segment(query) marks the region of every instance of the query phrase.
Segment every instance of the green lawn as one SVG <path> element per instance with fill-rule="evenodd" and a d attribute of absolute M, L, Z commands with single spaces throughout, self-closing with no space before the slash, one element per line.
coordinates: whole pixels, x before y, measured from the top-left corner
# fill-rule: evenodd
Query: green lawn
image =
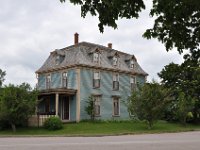
<path fill-rule="evenodd" d="M 45 129 L 41 128 L 17 128 L 17 132 L 15 133 L 14 133 L 10 130 L 6 130 L 0 131 L 0 136 L 13 136 L 17 135 L 36 136 L 91 136 L 112 135 L 132 134 L 153 133 L 157 133 L 174 132 L 195 131 L 200 131 L 200 125 L 193 125 L 189 124 L 185 127 L 179 124 L 173 123 L 169 123 L 162 121 L 157 122 L 153 128 L 153 129 L 149 130 L 144 122 L 139 122 L 126 121 L 122 122 L 97 122 L 93 123 L 91 122 L 87 122 L 73 123 L 65 124 L 63 129 L 61 130 L 53 131 L 49 131 Z"/>

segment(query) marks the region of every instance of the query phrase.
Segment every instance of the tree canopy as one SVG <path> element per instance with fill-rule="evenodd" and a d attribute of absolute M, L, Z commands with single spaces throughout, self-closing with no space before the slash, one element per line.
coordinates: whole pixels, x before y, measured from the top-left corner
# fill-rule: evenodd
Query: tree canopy
<path fill-rule="evenodd" d="M 156 38 L 160 41 L 165 44 L 167 51 L 173 48 L 174 47 L 176 47 L 179 53 L 182 53 L 184 49 L 194 50 L 198 50 L 199 49 L 200 37 L 200 1 L 198 0 L 153 0 L 153 7 L 151 10 L 150 14 L 152 17 L 156 17 L 154 23 L 153 29 L 149 29 L 145 32 L 144 37 L 148 38 Z"/>
<path fill-rule="evenodd" d="M 143 0 L 70 0 L 70 2 L 76 5 L 80 5 L 81 7 L 81 16 L 84 17 L 89 13 L 93 16 L 97 16 L 98 15 L 99 20 L 99 24 L 98 24 L 100 32 L 103 32 L 104 30 L 104 26 L 110 26 L 114 28 L 115 30 L 117 27 L 116 19 L 117 20 L 120 18 L 128 18 L 126 19 L 134 18 L 138 18 L 139 16 L 139 12 L 143 9 L 145 9 L 145 6 Z M 61 2 L 65 2 L 67 0 L 60 0 Z"/>
<path fill-rule="evenodd" d="M 128 105 L 128 111 L 137 118 L 141 120 L 146 120 L 149 128 L 152 128 L 154 122 L 161 118 L 166 107 L 166 106 L 170 101 L 170 94 L 168 90 L 166 89 L 161 85 L 160 85 L 154 81 L 151 83 L 145 83 L 144 85 L 134 92 L 133 91 L 131 97 L 128 98 L 127 107 Z"/>
<path fill-rule="evenodd" d="M 148 39 L 152 38 L 156 38 L 163 43 L 164 43 L 167 51 L 172 49 L 172 48 L 176 47 L 179 53 L 182 53 L 184 49 L 193 50 L 199 50 L 200 36 L 200 0 L 152 0 L 153 6 L 150 12 L 150 16 L 155 17 L 154 25 L 151 29 L 147 29 L 143 36 Z M 93 16 L 98 16 L 99 20 L 99 24 L 98 24 L 100 32 L 104 32 L 104 26 L 109 26 L 115 29 L 118 27 L 116 22 L 119 18 L 123 18 L 130 19 L 139 17 L 139 13 L 145 8 L 144 0 L 70 0 L 70 2 L 76 5 L 81 5 L 81 16 L 85 17 L 88 12 Z M 61 2 L 65 2 L 67 0 L 60 0 Z"/>
<path fill-rule="evenodd" d="M 3 88 L 2 89 L 0 97 L 0 121 L 2 121 L 6 122 L 11 125 L 11 126 L 14 132 L 16 129 L 16 125 L 22 125 L 27 122 L 27 119 L 35 112 L 36 100 L 37 96 L 37 92 L 36 91 L 32 91 L 30 85 L 24 83 L 19 86 L 10 85 L 6 86 Z"/>
<path fill-rule="evenodd" d="M 173 92 L 173 96 L 177 99 L 185 99 L 188 107 L 190 106 L 188 105 L 193 105 L 193 101 L 194 101 L 193 114 L 196 121 L 200 120 L 200 91 L 200 60 L 199 62 L 200 55 L 200 51 L 195 51 L 191 54 L 188 54 L 184 56 L 184 61 L 181 65 L 172 63 L 168 65 L 166 65 L 158 75 L 161 79 L 161 83 L 166 87 L 171 89 Z M 175 103 L 177 107 L 179 102 L 178 101 L 176 102 Z M 185 94 L 180 94 L 180 93 L 184 93 Z"/>
<path fill-rule="evenodd" d="M 1 87 L 5 79 L 4 78 L 6 74 L 6 72 L 1 70 L 0 68 L 0 87 Z"/>

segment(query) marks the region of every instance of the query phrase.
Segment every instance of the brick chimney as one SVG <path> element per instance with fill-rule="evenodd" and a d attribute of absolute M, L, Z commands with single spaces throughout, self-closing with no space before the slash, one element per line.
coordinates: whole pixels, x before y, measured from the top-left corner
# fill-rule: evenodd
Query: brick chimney
<path fill-rule="evenodd" d="M 108 43 L 108 48 L 112 49 L 112 43 Z"/>
<path fill-rule="evenodd" d="M 79 42 L 79 35 L 80 34 L 76 33 L 74 35 L 74 45 L 77 45 Z"/>

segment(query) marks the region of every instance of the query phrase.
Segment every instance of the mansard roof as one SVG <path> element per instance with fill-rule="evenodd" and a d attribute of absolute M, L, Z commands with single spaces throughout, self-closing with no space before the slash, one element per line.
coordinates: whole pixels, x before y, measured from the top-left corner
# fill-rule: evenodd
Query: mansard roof
<path fill-rule="evenodd" d="M 95 67 L 93 68 L 97 67 L 100 69 L 114 70 L 118 71 L 131 73 L 134 74 L 138 74 L 146 76 L 148 75 L 140 66 L 137 61 L 137 60 L 134 55 L 132 55 L 110 48 L 100 45 L 87 42 L 80 42 L 80 43 L 66 47 L 67 48 L 57 49 L 49 54 L 50 55 L 41 68 L 36 71 L 36 73 L 38 73 L 49 72 L 54 70 L 58 70 L 71 67 L 78 66 Z M 93 59 L 91 55 L 90 54 L 94 52 L 97 48 L 99 52 L 100 50 L 101 58 L 101 63 L 97 65 L 97 64 L 93 63 Z M 112 64 L 112 58 L 111 56 L 115 55 L 116 53 L 119 57 L 118 56 L 119 62 L 119 66 L 115 68 Z M 127 60 L 130 60 L 131 58 L 135 58 L 134 67 L 134 69 L 131 69 L 129 64 L 128 64 Z M 59 64 L 56 62 L 57 56 L 62 56 L 63 58 L 61 62 Z"/>

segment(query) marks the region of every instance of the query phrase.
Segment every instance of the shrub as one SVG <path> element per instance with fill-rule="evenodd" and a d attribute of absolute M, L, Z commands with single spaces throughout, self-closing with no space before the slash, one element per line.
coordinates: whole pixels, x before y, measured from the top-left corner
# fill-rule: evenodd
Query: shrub
<path fill-rule="evenodd" d="M 47 119 L 44 123 L 44 128 L 50 130 L 58 130 L 63 128 L 63 125 L 61 120 L 59 119 L 61 118 L 55 117 L 51 117 Z"/>

